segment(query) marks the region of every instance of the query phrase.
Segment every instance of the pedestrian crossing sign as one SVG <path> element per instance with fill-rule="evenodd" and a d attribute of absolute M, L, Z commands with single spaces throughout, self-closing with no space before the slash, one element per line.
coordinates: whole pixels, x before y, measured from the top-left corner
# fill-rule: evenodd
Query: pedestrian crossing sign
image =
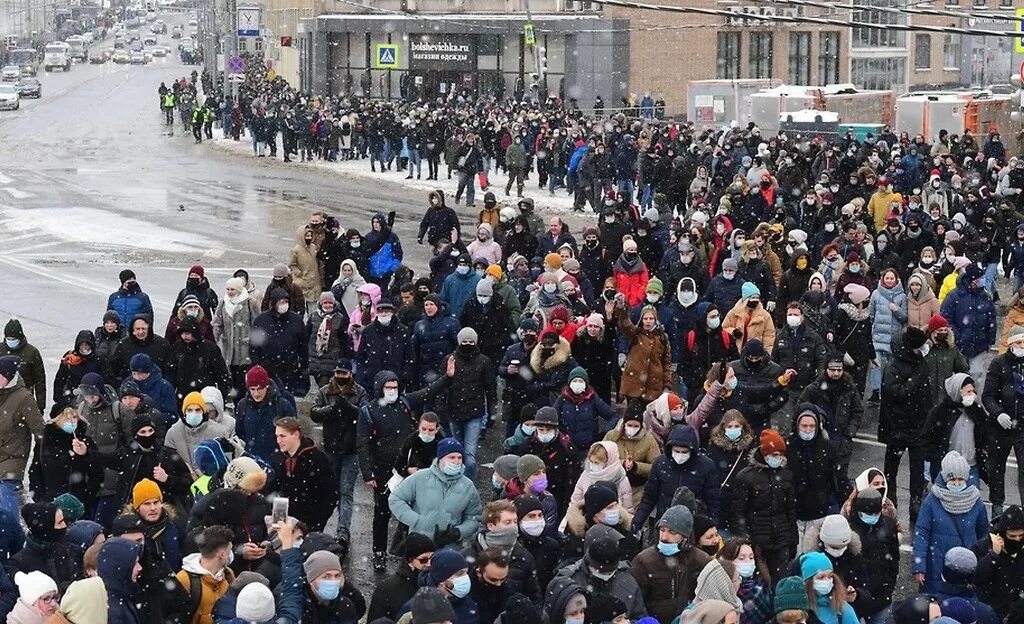
<path fill-rule="evenodd" d="M 375 66 L 379 69 L 398 69 L 398 45 L 388 44 L 377 44 L 375 48 Z"/>

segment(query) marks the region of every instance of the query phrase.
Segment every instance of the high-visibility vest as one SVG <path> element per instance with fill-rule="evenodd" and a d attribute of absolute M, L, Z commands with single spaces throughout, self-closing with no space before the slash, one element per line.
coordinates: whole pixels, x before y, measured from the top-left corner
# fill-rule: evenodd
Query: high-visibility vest
<path fill-rule="evenodd" d="M 173 93 L 169 93 L 164 96 L 164 108 L 173 108 L 175 105 L 175 101 Z"/>
<path fill-rule="evenodd" d="M 194 481 L 190 488 L 192 493 L 195 498 L 199 498 L 209 493 L 209 491 L 211 476 L 203 475 Z"/>

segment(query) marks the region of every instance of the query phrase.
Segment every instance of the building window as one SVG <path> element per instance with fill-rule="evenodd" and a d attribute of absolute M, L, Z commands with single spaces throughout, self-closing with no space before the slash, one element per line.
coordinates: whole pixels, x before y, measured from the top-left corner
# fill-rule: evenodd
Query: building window
<path fill-rule="evenodd" d="M 818 84 L 825 85 L 834 84 L 838 83 L 840 79 L 839 62 L 839 51 L 840 33 L 836 32 L 821 32 L 819 35 L 819 57 L 818 61 L 819 77 Z"/>
<path fill-rule="evenodd" d="M 851 61 L 851 81 L 860 88 L 870 90 L 902 89 L 906 84 L 905 59 L 899 58 L 884 57 L 882 58 L 856 58 Z"/>
<path fill-rule="evenodd" d="M 961 35 L 946 34 L 943 47 L 943 65 L 944 69 L 951 69 L 955 70 L 959 69 L 961 60 Z"/>
<path fill-rule="evenodd" d="M 741 32 L 719 32 L 717 38 L 717 69 L 716 73 L 718 79 L 738 79 L 740 76 L 740 62 Z"/>
<path fill-rule="evenodd" d="M 1000 7 L 1012 7 L 1013 5 L 1013 0 L 1000 0 Z"/>
<path fill-rule="evenodd" d="M 930 68 L 931 64 L 931 35 L 919 33 L 915 35 L 914 64 L 915 69 L 926 70 Z"/>
<path fill-rule="evenodd" d="M 750 78 L 759 79 L 767 79 L 772 77 L 773 45 L 773 38 L 772 33 L 755 32 L 751 32 L 750 36 L 749 57 L 749 70 Z"/>
<path fill-rule="evenodd" d="M 888 11 L 879 11 L 874 7 L 891 8 L 898 8 L 905 7 L 905 3 L 900 0 L 854 0 L 854 4 L 859 8 L 853 12 L 853 21 L 882 25 L 901 25 L 907 23 L 906 13 Z M 887 48 L 902 47 L 906 46 L 905 32 L 891 29 L 869 28 L 853 28 L 853 35 L 852 48 Z"/>
<path fill-rule="evenodd" d="M 959 4 L 959 0 L 945 0 L 945 4 L 948 6 L 958 6 Z"/>
<path fill-rule="evenodd" d="M 987 8 L 987 0 L 974 0 L 974 7 L 976 8 L 980 8 L 982 9 Z"/>
<path fill-rule="evenodd" d="M 791 31 L 789 37 L 789 83 L 793 85 L 810 85 L 810 70 L 811 56 L 810 52 L 811 38 L 811 33 Z"/>

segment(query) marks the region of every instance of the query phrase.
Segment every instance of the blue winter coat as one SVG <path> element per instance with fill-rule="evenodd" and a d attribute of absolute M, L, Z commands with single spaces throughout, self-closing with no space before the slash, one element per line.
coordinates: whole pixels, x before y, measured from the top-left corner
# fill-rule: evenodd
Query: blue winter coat
<path fill-rule="evenodd" d="M 457 319 L 441 310 L 433 317 L 425 317 L 415 323 L 410 340 L 420 385 L 426 385 L 432 382 L 443 369 L 444 358 L 455 350 L 458 344 L 457 335 L 461 328 Z"/>
<path fill-rule="evenodd" d="M 141 545 L 126 539 L 114 537 L 104 543 L 100 551 L 97 564 L 97 573 L 103 579 L 107 592 L 108 613 L 107 618 L 108 624 L 140 624 L 140 616 L 136 605 L 138 601 L 137 589 L 131 578 L 134 565 L 139 558 Z"/>
<path fill-rule="evenodd" d="M 297 415 L 295 407 L 281 396 L 275 384 L 271 383 L 263 402 L 255 403 L 248 393 L 237 405 L 235 414 L 236 422 L 236 434 L 245 444 L 245 450 L 270 463 L 274 452 L 277 448 L 274 423 L 278 418 Z"/>
<path fill-rule="evenodd" d="M 140 390 L 152 400 L 164 416 L 167 426 L 171 425 L 177 421 L 179 412 L 178 401 L 174 386 L 163 377 L 162 371 L 158 364 L 153 363 L 152 374 L 145 380 L 137 382 Z M 133 378 L 129 375 L 123 382 Z"/>
<path fill-rule="evenodd" d="M 476 287 L 481 277 L 471 270 L 464 275 L 454 272 L 445 278 L 439 293 L 440 298 L 447 303 L 447 312 L 457 318 L 460 314 L 464 304 L 476 295 Z"/>
<path fill-rule="evenodd" d="M 136 285 L 134 289 L 130 291 L 121 288 L 109 295 L 106 309 L 116 311 L 122 320 L 127 319 L 133 319 L 136 315 L 145 314 L 151 319 L 153 318 L 153 308 L 149 296 Z"/>
<path fill-rule="evenodd" d="M 985 290 L 980 287 L 973 290 L 966 285 L 964 276 L 960 276 L 957 281 L 957 287 L 946 296 L 939 311 L 949 324 L 953 332 L 957 347 L 966 358 L 972 358 L 986 351 L 996 342 L 996 315 L 993 302 Z"/>
<path fill-rule="evenodd" d="M 986 537 L 989 531 L 989 521 L 984 505 L 980 499 L 976 501 L 973 508 L 966 513 L 954 516 L 945 510 L 936 496 L 930 493 L 925 499 L 920 510 L 916 524 L 913 546 L 912 574 L 924 573 L 925 581 L 921 591 L 925 593 L 935 593 L 940 587 L 942 570 L 945 554 L 951 549 L 958 546 L 970 549 L 978 541 Z"/>
<path fill-rule="evenodd" d="M 575 174 L 583 157 L 587 153 L 588 149 L 587 144 L 583 144 L 575 149 L 570 158 L 568 172 L 571 174 Z"/>
<path fill-rule="evenodd" d="M 386 227 L 387 221 L 386 217 L 383 213 L 379 213 L 374 217 L 385 227 L 380 231 L 372 230 L 365 235 L 366 243 L 372 249 L 378 249 L 369 257 L 370 276 L 379 278 L 394 272 L 402 262 L 404 256 L 402 246 L 399 238 L 391 229 Z"/>
<path fill-rule="evenodd" d="M 355 359 L 357 363 L 357 382 L 365 388 L 371 387 L 378 373 L 386 370 L 394 372 L 406 384 L 410 379 L 409 371 L 412 365 L 412 349 L 408 337 L 407 329 L 399 323 L 397 317 L 393 317 L 392 322 L 387 326 L 382 325 L 377 318 L 363 331 Z"/>
<path fill-rule="evenodd" d="M 552 406 L 559 412 L 559 429 L 569 435 L 578 454 L 586 455 L 591 445 L 600 440 L 604 433 L 614 428 L 618 414 L 588 386 L 582 395 L 576 396 L 567 387 Z M 605 422 L 604 426 L 600 426 L 599 418 Z"/>
<path fill-rule="evenodd" d="M 872 342 L 876 352 L 892 353 L 892 339 L 901 334 L 908 318 L 907 313 L 907 298 L 902 284 L 898 283 L 891 289 L 883 287 L 880 280 L 878 286 L 871 294 L 868 310 L 868 316 L 872 321 Z M 894 302 L 899 309 L 891 311 L 887 305 Z"/>
<path fill-rule="evenodd" d="M 718 310 L 723 318 L 726 313 L 732 309 L 741 297 L 742 281 L 734 277 L 732 280 L 727 280 L 720 274 L 712 278 L 709 287 L 702 300 L 712 303 Z"/>
<path fill-rule="evenodd" d="M 700 443 L 697 433 L 689 425 L 676 425 L 670 432 L 662 455 L 656 458 L 652 464 L 640 503 L 637 508 L 633 522 L 633 527 L 641 527 L 651 513 L 656 509 L 659 516 L 671 506 L 674 494 L 679 487 L 686 486 L 693 492 L 697 499 L 704 502 L 712 519 L 718 517 L 720 505 L 720 488 L 721 480 L 714 462 L 706 456 L 700 453 Z M 677 464 L 672 457 L 671 451 L 673 446 L 684 444 L 691 449 L 691 455 L 685 464 Z"/>

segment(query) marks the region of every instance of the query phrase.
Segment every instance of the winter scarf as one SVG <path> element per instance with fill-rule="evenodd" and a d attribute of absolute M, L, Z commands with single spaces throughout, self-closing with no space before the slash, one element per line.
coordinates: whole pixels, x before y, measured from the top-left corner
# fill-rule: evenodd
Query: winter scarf
<path fill-rule="evenodd" d="M 228 316 L 233 316 L 235 309 L 249 299 L 249 293 L 247 290 L 243 290 L 235 297 L 225 297 L 224 301 L 225 303 L 225 311 Z"/>
<path fill-rule="evenodd" d="M 323 356 L 327 351 L 331 334 L 333 330 L 333 324 L 334 314 L 329 315 L 325 314 L 317 330 L 315 342 L 316 355 Z"/>
<path fill-rule="evenodd" d="M 869 312 L 867 308 L 861 309 L 851 303 L 841 303 L 838 307 L 853 321 L 861 322 L 867 320 Z"/>
<path fill-rule="evenodd" d="M 979 498 L 980 492 L 976 486 L 971 485 L 961 492 L 952 492 L 944 486 L 933 484 L 932 489 L 932 494 L 938 499 L 945 511 L 953 515 L 960 515 L 966 513 L 972 509 Z"/>

